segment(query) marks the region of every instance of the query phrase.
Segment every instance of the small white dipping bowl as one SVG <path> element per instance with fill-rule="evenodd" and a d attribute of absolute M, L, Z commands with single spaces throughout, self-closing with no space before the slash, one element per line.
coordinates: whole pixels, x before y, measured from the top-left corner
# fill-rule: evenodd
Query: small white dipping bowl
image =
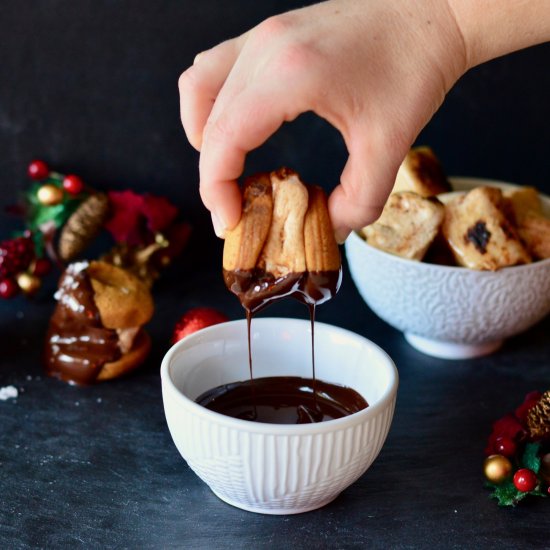
<path fill-rule="evenodd" d="M 179 341 L 166 354 L 161 367 L 163 400 L 168 426 L 176 446 L 188 464 L 219 498 L 241 509 L 268 514 L 292 514 L 304 512 L 324 506 L 362 475 L 376 458 L 385 440 L 392 420 L 398 384 L 397 370 L 389 356 L 375 344 L 358 335 L 340 328 L 320 323 L 315 324 L 316 373 L 319 380 L 352 387 L 370 403 L 368 408 L 343 418 L 314 424 L 290 425 L 258 423 L 233 418 L 214 412 L 195 403 L 195 399 L 204 392 L 219 385 L 249 379 L 248 352 L 245 321 L 234 321 L 206 328 Z M 279 318 L 259 318 L 252 321 L 252 348 L 254 377 L 297 376 L 311 378 L 311 337 L 309 321 Z"/>
<path fill-rule="evenodd" d="M 345 249 L 351 275 L 361 295 L 370 308 L 383 320 L 405 333 L 405 337 L 412 346 L 429 355 L 449 359 L 460 359 L 485 355 L 497 350 L 505 339 L 526 330 L 550 313 L 550 258 L 530 264 L 510 267 L 493 272 L 472 270 L 467 268 L 429 264 L 401 258 L 372 247 L 355 232 L 346 241 Z M 486 185 L 509 189 L 518 186 L 490 180 L 467 178 L 451 178 L 452 186 L 457 191 L 463 191 Z M 550 199 L 541 195 L 546 214 L 550 216 Z M 455 192 L 439 196 L 444 201 L 452 197 Z"/>

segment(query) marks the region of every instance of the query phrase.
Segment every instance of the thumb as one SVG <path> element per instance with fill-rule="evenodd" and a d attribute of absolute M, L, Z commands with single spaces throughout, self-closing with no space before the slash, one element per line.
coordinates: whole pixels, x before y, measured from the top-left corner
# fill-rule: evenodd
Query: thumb
<path fill-rule="evenodd" d="M 398 168 L 402 159 L 400 154 L 390 153 L 389 147 L 382 142 L 377 144 L 367 138 L 364 128 L 350 139 L 346 141 L 348 145 L 349 157 L 341 176 L 340 184 L 334 189 L 329 198 L 329 212 L 337 241 L 342 244 L 352 230 L 357 230 L 373 222 L 379 217 L 394 184 Z"/>

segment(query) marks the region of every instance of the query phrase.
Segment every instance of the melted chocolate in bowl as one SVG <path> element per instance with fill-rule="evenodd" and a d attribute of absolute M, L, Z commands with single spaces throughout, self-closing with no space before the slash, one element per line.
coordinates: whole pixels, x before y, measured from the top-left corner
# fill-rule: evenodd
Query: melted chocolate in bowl
<path fill-rule="evenodd" d="M 336 271 L 293 273 L 277 278 L 260 270 L 242 271 L 224 271 L 225 284 L 239 299 L 246 312 L 247 319 L 250 380 L 223 385 L 207 391 L 197 398 L 196 402 L 209 409 L 228 416 L 252 421 L 281 424 L 298 424 L 320 422 L 343 417 L 366 408 L 368 404 L 354 389 L 317 380 L 315 376 L 314 335 L 315 307 L 335 295 L 341 283 L 341 270 Z M 312 330 L 312 379 L 286 376 L 259 378 L 253 378 L 250 332 L 252 316 L 272 302 L 285 297 L 294 297 L 309 308 Z"/>
<path fill-rule="evenodd" d="M 366 401 L 353 389 L 317 380 L 315 391 L 312 379 L 282 376 L 259 378 L 220 386 L 204 393 L 197 398 L 196 402 L 209 409 L 231 417 L 259 422 L 281 424 L 302 424 L 337 419 L 359 411 L 367 407 Z"/>
<path fill-rule="evenodd" d="M 46 339 L 45 358 L 46 370 L 48 374 L 66 381 L 81 384 L 90 384 L 94 382 L 104 364 L 120 359 L 117 331 L 103 327 L 98 310 L 93 298 L 94 292 L 86 269 L 88 265 L 83 262 L 70 265 L 61 277 L 59 288 L 55 296 L 58 302 L 50 323 Z"/>

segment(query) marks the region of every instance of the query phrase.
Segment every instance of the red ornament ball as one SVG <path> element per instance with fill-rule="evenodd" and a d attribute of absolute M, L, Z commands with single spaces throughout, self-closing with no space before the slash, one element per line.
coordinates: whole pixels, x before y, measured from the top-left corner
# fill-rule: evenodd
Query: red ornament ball
<path fill-rule="evenodd" d="M 171 340 L 173 344 L 193 333 L 204 328 L 230 320 L 225 315 L 212 308 L 199 307 L 188 310 L 177 323 Z"/>
<path fill-rule="evenodd" d="M 506 437 L 500 437 L 496 439 L 494 446 L 495 452 L 499 454 L 510 458 L 515 455 L 517 450 L 517 446 L 514 440 L 510 438 Z"/>
<path fill-rule="evenodd" d="M 527 468 L 519 469 L 514 475 L 513 480 L 515 486 L 519 491 L 524 492 L 528 492 L 534 490 L 537 484 L 537 477 L 535 473 L 531 470 Z"/>
<path fill-rule="evenodd" d="M 50 272 L 52 265 L 50 261 L 46 258 L 38 258 L 34 263 L 32 269 L 32 274 L 38 277 L 42 277 L 46 275 Z"/>
<path fill-rule="evenodd" d="M 16 295 L 19 291 L 19 287 L 15 280 L 10 278 L 0 281 L 0 298 L 7 299 L 11 298 Z"/>
<path fill-rule="evenodd" d="M 64 177 L 63 183 L 63 187 L 69 194 L 73 195 L 77 195 L 82 192 L 84 188 L 84 184 L 82 180 L 78 175 L 70 174 Z"/>
<path fill-rule="evenodd" d="M 36 180 L 42 180 L 48 177 L 50 171 L 48 165 L 44 161 L 40 160 L 33 160 L 28 166 L 28 175 L 31 179 Z"/>

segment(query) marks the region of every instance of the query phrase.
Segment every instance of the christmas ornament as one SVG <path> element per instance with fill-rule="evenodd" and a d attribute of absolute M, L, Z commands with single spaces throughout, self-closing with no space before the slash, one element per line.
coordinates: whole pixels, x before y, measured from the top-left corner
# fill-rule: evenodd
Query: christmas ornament
<path fill-rule="evenodd" d="M 68 174 L 63 180 L 63 187 L 66 191 L 72 195 L 77 195 L 81 193 L 84 189 L 84 184 L 81 178 L 73 174 Z"/>
<path fill-rule="evenodd" d="M 51 271 L 52 265 L 48 259 L 44 258 L 37 258 L 32 264 L 30 268 L 30 273 L 38 277 L 42 277 L 46 275 Z"/>
<path fill-rule="evenodd" d="M 527 468 L 523 468 L 515 472 L 513 479 L 514 484 L 517 489 L 522 492 L 529 492 L 534 490 L 537 484 L 537 477 L 535 473 L 531 470 Z"/>
<path fill-rule="evenodd" d="M 58 249 L 61 259 L 67 262 L 71 261 L 81 254 L 87 247 L 97 236 L 101 230 L 109 214 L 109 200 L 106 194 L 102 193 L 97 193 L 88 197 L 76 210 L 68 219 L 61 232 Z"/>
<path fill-rule="evenodd" d="M 550 390 L 547 390 L 541 397 L 537 404 L 532 407 L 527 414 L 526 420 L 530 435 L 533 438 L 539 438 L 550 437 Z"/>
<path fill-rule="evenodd" d="M 40 180 L 44 179 L 48 176 L 49 172 L 49 168 L 45 162 L 41 160 L 33 160 L 28 166 L 27 172 L 30 178 L 34 180 Z"/>
<path fill-rule="evenodd" d="M 510 457 L 514 456 L 517 450 L 517 446 L 513 439 L 506 437 L 498 437 L 495 443 L 495 449 L 497 453 L 506 457 Z"/>
<path fill-rule="evenodd" d="M 223 314 L 212 308 L 198 307 L 187 311 L 177 323 L 171 340 L 173 344 L 187 336 L 201 329 L 220 323 L 228 321 L 228 318 Z"/>
<path fill-rule="evenodd" d="M 150 287 L 167 265 L 183 251 L 190 234 L 190 225 L 175 221 L 179 210 L 165 198 L 149 194 L 137 194 L 130 190 L 103 193 L 86 186 L 81 178 L 75 174 L 64 175 L 50 170 L 44 161 L 34 160 L 28 165 L 28 174 L 35 182 L 25 194 L 25 205 L 11 211 L 25 214 L 26 228 L 22 236 L 0 242 L 0 298 L 11 298 L 21 290 L 29 296 L 41 286 L 41 278 L 46 276 L 54 264 L 63 271 L 65 262 L 70 262 L 81 255 L 104 228 L 110 233 L 115 242 L 111 251 L 104 255 L 105 259 L 136 274 Z"/>
<path fill-rule="evenodd" d="M 58 204 L 62 202 L 63 198 L 63 190 L 56 186 L 52 184 L 44 184 L 38 189 L 37 194 L 37 198 L 40 203 L 45 206 L 53 206 Z"/>
<path fill-rule="evenodd" d="M 483 468 L 485 477 L 491 482 L 495 484 L 499 484 L 506 480 L 511 475 L 513 467 L 509 459 L 501 455 L 491 455 L 485 459 Z"/>
<path fill-rule="evenodd" d="M 545 496 L 550 493 L 550 431 L 547 426 L 550 421 L 550 390 L 545 393 L 531 392 L 526 396 L 523 403 L 513 412 L 495 422 L 485 452 L 488 456 L 484 463 L 484 473 L 487 480 L 487 486 L 492 489 L 491 497 L 497 500 L 500 506 L 514 506 L 528 496 Z M 506 460 L 510 466 L 508 473 L 504 475 Z"/>
<path fill-rule="evenodd" d="M 8 299 L 13 297 L 19 292 L 19 288 L 15 280 L 9 278 L 0 281 L 0 297 L 4 299 Z"/>
<path fill-rule="evenodd" d="M 35 276 L 28 273 L 22 273 L 17 276 L 16 280 L 19 287 L 25 294 L 30 295 L 34 294 L 41 286 L 41 282 L 39 278 Z"/>

